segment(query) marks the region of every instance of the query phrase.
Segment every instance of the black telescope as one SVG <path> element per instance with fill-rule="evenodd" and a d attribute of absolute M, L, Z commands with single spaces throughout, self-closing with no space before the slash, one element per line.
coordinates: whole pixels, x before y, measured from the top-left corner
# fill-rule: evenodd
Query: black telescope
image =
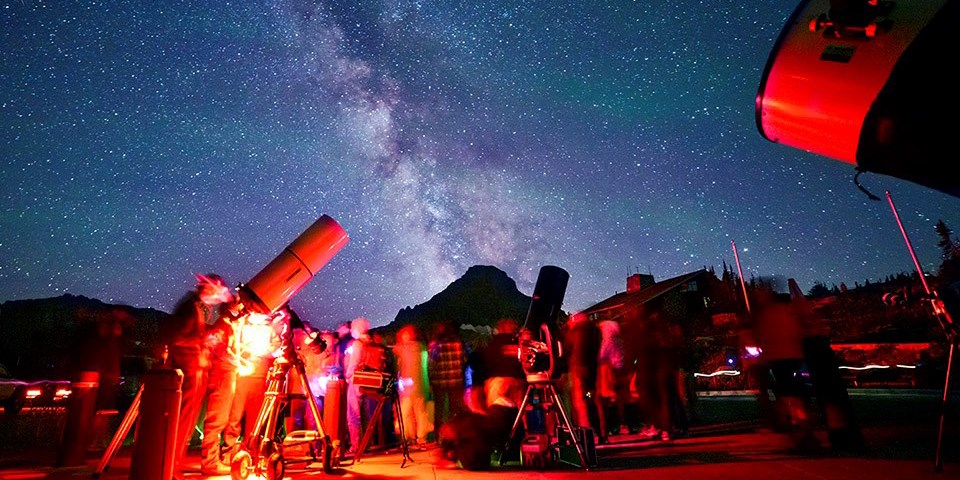
<path fill-rule="evenodd" d="M 558 372 L 556 368 L 556 360 L 562 353 L 558 342 L 559 336 L 558 320 L 570 273 L 559 267 L 548 265 L 541 268 L 526 319 L 520 335 L 518 353 L 521 364 L 527 376 L 527 380 L 532 383 L 548 381 Z"/>

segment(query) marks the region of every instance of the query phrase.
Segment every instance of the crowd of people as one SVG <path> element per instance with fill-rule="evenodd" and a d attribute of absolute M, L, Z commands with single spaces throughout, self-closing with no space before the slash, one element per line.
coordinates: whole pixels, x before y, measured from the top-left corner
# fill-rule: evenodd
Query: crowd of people
<path fill-rule="evenodd" d="M 293 348 L 306 376 L 301 379 L 299 369 L 288 367 L 284 388 L 289 407 L 282 415 L 285 431 L 318 430 L 318 421 L 323 423 L 325 433 L 333 433 L 345 460 L 357 455 L 360 446 L 390 448 L 403 443 L 422 449 L 441 443 L 441 426 L 466 408 L 468 350 L 454 322 L 444 322 L 428 333 L 410 324 L 399 330 L 391 347 L 381 334 L 370 331 L 370 322 L 362 316 L 344 323 L 336 330 L 316 330 L 286 305 L 270 316 L 249 312 L 218 274 L 198 275 L 196 286 L 177 303 L 170 317 L 161 325 L 161 343 L 166 351 L 166 367 L 182 371 L 181 401 L 174 457 L 174 477 L 182 478 L 186 452 L 199 431 L 202 475 L 229 475 L 231 458 L 244 446 L 256 452 L 256 446 L 243 443 L 257 438 L 256 426 L 276 361 L 284 361 L 284 348 Z M 379 374 L 385 385 L 371 385 L 369 373 Z M 339 399 L 327 406 L 327 396 L 333 391 Z M 509 393 L 516 398 L 516 388 Z"/>
<path fill-rule="evenodd" d="M 477 460 L 470 465 L 482 468 L 484 455 L 501 444 L 517 418 L 526 429 L 529 418 L 518 413 L 528 391 L 528 376 L 521 363 L 518 340 L 522 330 L 515 319 L 499 319 L 491 337 L 466 342 L 456 321 L 439 322 L 428 332 L 412 324 L 403 326 L 390 341 L 370 329 L 370 322 L 362 317 L 344 323 L 335 331 L 316 331 L 287 306 L 272 315 L 250 315 L 219 275 L 199 275 L 197 286 L 184 297 L 162 327 L 163 343 L 169 352 L 169 367 L 180 369 L 184 374 L 174 467 L 176 476 L 183 476 L 183 459 L 202 411 L 201 474 L 221 476 L 230 472 L 230 459 L 256 432 L 252 431 L 265 397 L 270 369 L 285 347 L 283 338 L 288 335 L 304 366 L 305 379 L 292 369 L 288 382 L 289 408 L 284 417 L 285 430 L 316 430 L 319 412 L 327 432 L 334 432 L 345 459 L 357 455 L 363 441 L 386 448 L 402 445 L 425 449 L 438 444 L 449 460 L 464 461 L 472 451 Z M 558 340 L 563 352 L 555 382 L 574 428 L 590 429 L 601 444 L 614 434 L 629 433 L 665 441 L 686 434 L 692 414 L 691 396 L 682 364 L 686 336 L 681 326 L 639 306 L 627 306 L 617 319 L 592 320 L 577 312 L 563 322 Z M 800 324 L 811 312 L 759 292 L 744 343 L 756 343 L 763 349 L 762 361 L 744 365 L 760 395 L 761 405 L 771 423 L 789 423 L 799 447 L 812 440 L 808 398 L 797 377 L 803 366 L 809 367 L 834 445 L 859 445 L 861 441 L 844 388 L 831 361 L 827 333 Z M 380 373 L 387 385 L 370 385 L 368 372 Z M 476 449 L 474 435 L 484 435 L 485 449 Z M 776 400 L 766 396 L 771 388 Z"/>

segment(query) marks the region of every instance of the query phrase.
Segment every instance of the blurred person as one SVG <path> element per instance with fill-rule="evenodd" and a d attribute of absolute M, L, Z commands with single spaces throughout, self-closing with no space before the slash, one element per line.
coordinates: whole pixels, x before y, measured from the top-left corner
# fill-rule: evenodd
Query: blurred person
<path fill-rule="evenodd" d="M 820 415 L 827 429 L 830 448 L 836 451 L 862 451 L 866 446 L 843 378 L 839 369 L 839 363 L 832 348 L 830 339 L 831 329 L 825 318 L 814 310 L 813 306 L 805 297 L 794 279 L 790 278 L 787 282 L 791 292 L 792 303 L 801 319 L 802 333 L 802 348 L 806 367 L 809 374 Z"/>
<path fill-rule="evenodd" d="M 397 440 L 395 416 L 395 406 L 393 396 L 384 390 L 368 389 L 369 394 L 374 411 L 378 402 L 383 402 L 377 424 L 377 429 L 373 432 L 372 441 L 373 445 L 387 449 L 397 445 Z M 396 359 L 392 349 L 387 346 L 385 337 L 380 332 L 372 332 L 371 341 L 365 350 L 365 370 L 379 372 L 385 375 L 386 381 L 391 380 L 396 381 L 394 374 L 397 370 Z M 385 388 L 397 388 L 396 384 Z M 374 419 L 370 417 L 369 422 L 373 423 Z"/>
<path fill-rule="evenodd" d="M 287 421 L 287 430 L 312 430 L 316 428 L 307 402 L 314 401 L 322 413 L 322 403 L 323 393 L 319 388 L 319 378 L 323 375 L 320 357 L 323 351 L 323 342 L 319 333 L 313 330 L 307 323 L 300 321 L 300 326 L 295 326 L 298 322 L 292 321 L 291 324 L 293 344 L 303 364 L 306 382 L 302 382 L 299 371 L 295 368 L 290 369 L 287 387 L 290 395 L 290 409 Z M 303 387 L 303 383 L 307 384 L 314 398 L 310 397 Z"/>
<path fill-rule="evenodd" d="M 336 335 L 331 331 L 327 330 L 320 333 L 317 339 L 312 342 L 319 353 L 311 359 L 310 369 L 308 371 L 308 383 L 316 398 L 317 404 L 321 413 L 326 409 L 325 399 L 331 381 L 338 381 L 343 374 Z M 307 416 L 307 428 L 312 430 L 316 428 L 314 420 Z"/>
<path fill-rule="evenodd" d="M 457 465 L 468 471 L 479 471 L 490 470 L 493 454 L 510 440 L 512 425 L 518 414 L 517 408 L 495 403 L 484 412 L 461 410 L 441 426 L 439 447 L 436 451 L 435 464 L 453 467 Z M 522 427 L 517 434 L 523 436 Z"/>
<path fill-rule="evenodd" d="M 519 345 L 518 340 L 519 325 L 514 319 L 506 318 L 498 321 L 494 329 L 494 334 L 482 351 L 482 360 L 486 377 L 483 383 L 486 409 L 496 404 L 518 408 L 522 402 L 527 388 L 526 375 L 518 356 Z"/>
<path fill-rule="evenodd" d="M 337 346 L 339 351 L 338 356 L 342 368 L 346 355 L 346 351 L 353 338 L 351 328 L 351 321 L 341 323 L 337 328 L 336 333 L 338 339 Z"/>
<path fill-rule="evenodd" d="M 430 389 L 427 372 L 427 353 L 425 344 L 419 337 L 418 329 L 413 324 L 402 327 L 397 334 L 397 341 L 393 348 L 394 354 L 397 361 L 398 382 L 398 389 L 404 433 L 407 441 L 416 445 L 421 449 L 426 448 L 426 443 L 432 427 L 430 423 L 426 405 L 426 400 Z"/>
<path fill-rule="evenodd" d="M 223 305 L 220 317 L 208 330 L 205 343 L 210 358 L 206 390 L 206 409 L 203 422 L 203 434 L 201 442 L 201 473 L 205 475 L 224 475 L 230 473 L 229 458 L 224 459 L 222 450 L 225 431 L 228 423 L 232 401 L 235 394 L 238 364 L 235 329 L 243 306 L 235 296 Z"/>
<path fill-rule="evenodd" d="M 230 301 L 233 296 L 222 277 L 216 274 L 198 275 L 196 286 L 179 300 L 170 316 L 160 325 L 161 344 L 165 346 L 168 354 L 167 366 L 172 369 L 179 369 L 183 374 L 180 409 L 176 435 L 173 464 L 174 478 L 182 478 L 184 474 L 184 458 L 194 433 L 204 398 L 209 362 L 205 345 L 207 327 L 215 322 L 219 317 L 219 307 L 222 303 Z"/>
<path fill-rule="evenodd" d="M 346 382 L 344 378 L 344 371 L 341 344 L 348 343 L 349 338 L 339 338 L 337 331 L 323 330 L 315 342 L 319 342 L 320 354 L 317 360 L 320 370 L 320 376 L 308 375 L 311 388 L 317 397 L 318 405 L 323 416 L 323 425 L 339 457 L 341 447 L 347 445 L 343 435 L 348 435 L 346 420 Z M 316 428 L 311 417 L 307 416 L 307 427 L 312 430 Z"/>
<path fill-rule="evenodd" d="M 249 443 L 255 434 L 256 422 L 263 404 L 269 381 L 268 377 L 278 355 L 282 354 L 283 339 L 288 333 L 290 314 L 285 308 L 269 316 L 252 313 L 246 316 L 238 327 L 237 340 L 240 362 L 235 393 L 231 406 L 230 416 L 224 436 L 226 445 L 231 457 L 241 448 L 241 442 L 249 449 L 255 449 L 260 447 Z"/>
<path fill-rule="evenodd" d="M 804 357 L 802 343 L 803 330 L 801 316 L 786 294 L 777 294 L 770 286 L 762 286 L 754 290 L 755 335 L 770 368 L 774 382 L 773 389 L 778 413 L 788 431 L 796 450 L 805 453 L 817 453 L 821 447 L 813 432 L 810 415 L 811 400 L 803 380 Z"/>
<path fill-rule="evenodd" d="M 465 378 L 466 355 L 463 343 L 456 325 L 451 320 L 445 320 L 436 326 L 433 338 L 428 346 L 428 376 L 435 402 L 434 423 L 434 431 L 437 437 L 437 442 L 440 443 L 442 435 L 440 427 L 460 411 L 464 410 Z"/>
<path fill-rule="evenodd" d="M 661 414 L 661 440 L 670 440 L 672 432 L 685 436 L 689 429 L 687 413 L 682 395 L 684 387 L 681 383 L 681 363 L 684 335 L 681 327 L 674 323 L 665 322 L 661 329 L 661 334 L 659 342 L 659 358 L 657 364 L 657 382 L 660 386 L 661 401 L 659 402 L 663 410 Z"/>
<path fill-rule="evenodd" d="M 598 364 L 600 345 L 600 333 L 595 323 L 589 320 L 586 314 L 576 313 L 569 317 L 569 321 L 565 324 L 564 349 L 567 355 L 567 382 L 572 410 L 573 422 L 576 427 L 592 428 L 597 431 L 598 411 L 598 398 L 596 391 Z M 606 443 L 606 435 L 600 435 L 599 442 Z"/>
<path fill-rule="evenodd" d="M 480 339 L 474 339 L 474 341 L 465 343 L 465 346 L 467 358 L 464 375 L 464 402 L 465 409 L 479 413 L 484 413 L 486 409 L 487 401 L 484 389 L 484 385 L 487 379 L 487 373 L 483 356 L 483 348 Z"/>
<path fill-rule="evenodd" d="M 345 456 L 350 457 L 363 452 L 358 452 L 363 429 L 369 421 L 375 408 L 375 404 L 368 395 L 365 395 L 363 388 L 354 381 L 354 374 L 367 368 L 371 361 L 364 358 L 372 356 L 370 353 L 372 349 L 365 349 L 371 342 L 369 331 L 370 324 L 366 318 L 358 317 L 350 322 L 350 335 L 344 353 L 343 361 L 344 365 L 344 373 L 347 389 L 347 399 L 346 418 L 350 444 Z"/>
<path fill-rule="evenodd" d="M 756 391 L 755 396 L 759 412 L 761 429 L 780 429 L 770 390 L 771 386 L 771 375 L 770 368 L 756 338 L 754 331 L 752 316 L 745 316 L 740 319 L 741 324 L 738 330 L 738 349 L 747 388 Z"/>
<path fill-rule="evenodd" d="M 623 418 L 622 402 L 623 396 L 622 388 L 625 384 L 622 374 L 624 366 L 624 352 L 619 323 L 613 320 L 603 320 L 598 325 L 600 336 L 600 347 L 598 355 L 597 395 L 600 402 L 598 407 L 602 412 L 599 417 L 599 436 L 604 440 L 609 434 L 618 432 L 620 424 Z"/>
<path fill-rule="evenodd" d="M 636 416 L 627 419 L 628 428 L 650 438 L 662 436 L 661 428 L 664 423 L 661 388 L 658 378 L 659 347 L 660 335 L 656 326 L 659 322 L 659 313 L 655 311 L 649 313 L 641 306 L 634 306 L 625 312 L 621 329 L 625 347 L 626 376 L 629 382 L 628 389 L 632 406 L 630 413 Z"/>

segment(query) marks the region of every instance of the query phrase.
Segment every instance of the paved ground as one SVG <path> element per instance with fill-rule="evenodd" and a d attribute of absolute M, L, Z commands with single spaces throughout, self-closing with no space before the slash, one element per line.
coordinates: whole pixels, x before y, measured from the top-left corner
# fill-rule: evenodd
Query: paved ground
<path fill-rule="evenodd" d="M 752 432 L 715 434 L 673 440 L 669 442 L 627 441 L 604 447 L 598 451 L 599 466 L 585 471 L 570 465 L 560 464 L 548 469 L 523 468 L 512 462 L 487 472 L 468 472 L 437 460 L 435 450 L 411 451 L 409 459 L 404 465 L 402 453 L 368 455 L 355 465 L 345 464 L 332 474 L 324 474 L 318 464 L 289 464 L 284 478 L 301 479 L 328 476 L 363 479 L 436 480 L 467 478 L 481 480 L 486 479 L 521 478 L 562 480 L 588 478 L 642 478 L 646 480 L 672 479 L 727 479 L 744 477 L 782 480 L 883 479 L 903 479 L 960 478 L 960 466 L 957 462 L 956 445 L 939 473 L 935 471 L 933 459 L 907 458 L 888 456 L 887 447 L 873 449 L 863 454 L 844 456 L 804 456 L 788 453 L 789 443 L 778 433 Z M 98 459 L 93 458 L 86 467 L 66 469 L 47 467 L 25 467 L 0 471 L 0 478 L 5 480 L 24 479 L 64 480 L 93 478 Z M 104 480 L 129 479 L 129 448 L 120 452 L 100 478 Z M 196 467 L 199 460 L 195 452 L 191 459 Z M 197 472 L 186 478 L 204 478 Z M 207 478 L 230 479 L 225 476 Z"/>
<path fill-rule="evenodd" d="M 648 440 L 635 436 L 612 437 L 610 445 L 597 446 L 598 466 L 587 471 L 562 463 L 547 469 L 522 468 L 514 461 L 486 472 L 468 472 L 437 460 L 436 450 L 412 450 L 406 464 L 400 452 L 367 454 L 357 465 L 347 463 L 332 474 L 324 474 L 317 464 L 288 464 L 285 477 L 292 480 L 326 476 L 378 480 L 418 480 L 520 478 L 528 479 L 639 478 L 646 480 L 673 479 L 724 479 L 754 477 L 777 480 L 892 479 L 960 479 L 960 421 L 953 413 L 948 417 L 943 452 L 943 469 L 938 473 L 934 467 L 939 416 L 939 401 L 937 391 L 918 394 L 874 395 L 855 398 L 863 419 L 864 433 L 869 443 L 866 451 L 856 454 L 839 455 L 827 454 L 806 456 L 792 453 L 788 439 L 781 434 L 757 429 L 753 421 L 703 421 L 686 437 L 665 442 Z M 51 449 L 33 448 L 19 450 L 19 457 L 0 457 L 0 480 L 29 479 L 92 479 L 101 457 L 95 452 L 89 453 L 87 465 L 68 469 L 52 467 Z M 99 478 L 103 480 L 129 479 L 130 448 L 125 446 Z M 708 412 L 730 416 L 748 400 L 743 398 L 710 399 Z M 198 465 L 198 451 L 191 450 L 191 461 Z M 187 478 L 202 479 L 197 472 Z"/>

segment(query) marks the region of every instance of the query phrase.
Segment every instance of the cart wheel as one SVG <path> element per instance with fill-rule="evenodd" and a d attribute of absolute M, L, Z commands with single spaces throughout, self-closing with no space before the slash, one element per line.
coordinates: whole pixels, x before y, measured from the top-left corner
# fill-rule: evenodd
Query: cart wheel
<path fill-rule="evenodd" d="M 267 480 L 282 480 L 285 470 L 284 460 L 281 454 L 277 453 L 273 453 L 266 461 L 266 467 L 265 476 Z"/>
<path fill-rule="evenodd" d="M 324 473 L 332 473 L 335 468 L 339 467 L 340 453 L 339 447 L 334 447 L 333 442 L 327 440 L 323 440 L 319 442 L 322 449 L 322 456 L 321 460 Z"/>
<path fill-rule="evenodd" d="M 246 450 L 242 450 L 234 455 L 231 461 L 231 480 L 246 480 L 252 472 L 252 463 L 253 463 L 251 455 Z"/>

